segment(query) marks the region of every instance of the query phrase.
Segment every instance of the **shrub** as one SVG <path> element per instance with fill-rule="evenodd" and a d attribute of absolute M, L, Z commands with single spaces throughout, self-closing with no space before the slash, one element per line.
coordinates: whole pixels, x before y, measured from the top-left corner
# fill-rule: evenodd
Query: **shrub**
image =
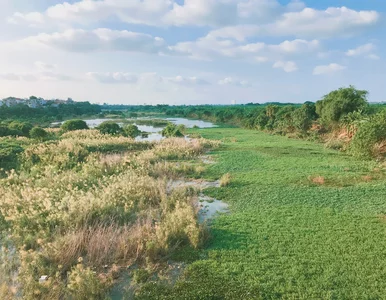
<path fill-rule="evenodd" d="M 354 136 L 350 145 L 350 149 L 352 153 L 356 156 L 363 157 L 375 157 L 378 151 L 374 151 L 376 144 L 386 140 L 386 117 L 385 113 L 380 113 L 366 121 L 361 122 L 358 126 L 357 132 Z"/>
<path fill-rule="evenodd" d="M 132 138 L 134 138 L 142 134 L 141 133 L 141 132 L 136 125 L 132 124 L 125 126 L 123 130 L 126 135 Z"/>
<path fill-rule="evenodd" d="M 6 170 L 10 169 L 14 169 L 17 168 L 18 164 L 18 154 L 24 151 L 24 150 L 19 144 L 11 142 L 4 140 L 5 141 L 0 141 L 0 168 L 6 169 Z"/>
<path fill-rule="evenodd" d="M 68 131 L 81 130 L 85 129 L 89 129 L 89 128 L 86 122 L 82 120 L 77 119 L 75 120 L 69 120 L 63 123 L 63 124 L 61 127 L 62 130 L 66 132 Z"/>
<path fill-rule="evenodd" d="M 169 123 L 162 131 L 162 136 L 169 137 L 183 137 L 184 135 L 184 131 L 185 129 L 183 125 L 178 126 L 172 123 Z"/>
<path fill-rule="evenodd" d="M 15 132 L 21 132 L 21 135 L 25 136 L 29 136 L 29 133 L 32 128 L 33 128 L 32 124 L 31 124 L 27 122 L 23 122 L 13 121 L 8 126 L 9 129 Z"/>
<path fill-rule="evenodd" d="M 123 131 L 121 127 L 116 123 L 112 121 L 106 121 L 102 123 L 95 129 L 97 129 L 103 134 L 117 135 L 122 133 Z"/>
<path fill-rule="evenodd" d="M 44 128 L 39 127 L 35 127 L 31 129 L 29 135 L 32 139 L 43 140 L 48 136 L 48 132 L 43 129 Z"/>
<path fill-rule="evenodd" d="M 86 300 L 93 299 L 97 300 L 100 299 L 102 300 L 107 298 L 106 291 L 109 285 L 109 282 L 100 277 L 93 271 L 89 268 L 84 268 L 82 264 L 79 264 L 73 268 L 69 274 L 68 279 L 68 285 L 67 287 L 70 298 L 74 300 Z"/>
<path fill-rule="evenodd" d="M 364 90 L 358 90 L 351 86 L 347 88 L 341 88 L 337 90 L 333 91 L 328 94 L 324 96 L 324 98 L 316 103 L 316 111 L 324 123 L 329 125 L 333 122 L 338 122 L 341 118 L 343 116 L 351 112 L 358 111 L 364 108 L 367 104 L 367 98 L 368 92 Z"/>

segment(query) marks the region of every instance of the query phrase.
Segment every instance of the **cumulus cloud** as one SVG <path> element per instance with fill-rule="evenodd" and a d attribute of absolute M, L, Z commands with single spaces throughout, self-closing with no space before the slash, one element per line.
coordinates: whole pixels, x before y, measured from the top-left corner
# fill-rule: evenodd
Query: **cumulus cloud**
<path fill-rule="evenodd" d="M 121 72 L 105 72 L 107 73 L 99 72 L 90 72 L 86 74 L 89 79 L 95 80 L 101 83 L 120 83 L 127 84 L 146 83 L 150 82 L 157 83 L 169 83 L 173 84 L 186 86 L 205 85 L 210 84 L 207 80 L 193 76 L 189 77 L 180 76 L 170 77 L 160 76 L 155 73 L 148 73 L 136 74 Z"/>
<path fill-rule="evenodd" d="M 317 75 L 330 74 L 338 72 L 343 70 L 347 68 L 346 67 L 338 64 L 336 63 L 332 63 L 328 65 L 324 65 L 316 66 L 313 71 L 313 75 Z"/>
<path fill-rule="evenodd" d="M 108 72 L 104 73 L 98 72 L 88 72 L 86 75 L 90 78 L 102 83 L 121 83 L 132 84 L 138 82 L 139 78 L 137 75 L 129 74 L 131 73 L 119 72 Z"/>
<path fill-rule="evenodd" d="M 61 4 L 57 4 L 50 7 L 45 12 L 33 12 L 24 14 L 19 12 L 15 13 L 12 17 L 8 18 L 8 22 L 13 23 L 20 23 L 25 22 L 31 24 L 39 25 L 43 23 L 49 24 L 68 23 L 73 23 L 84 24 L 102 21 L 111 17 L 116 17 L 124 22 L 136 24 L 141 24 L 156 25 L 171 8 L 172 1 L 168 0 L 132 0 L 128 1 L 114 0 L 105 0 L 97 1 L 84 0 L 72 3 L 65 2 Z"/>
<path fill-rule="evenodd" d="M 374 50 L 375 52 L 376 46 L 372 43 L 368 43 L 363 45 L 356 47 L 358 48 L 351 49 L 346 52 L 346 55 L 350 57 L 354 57 L 363 56 L 369 59 L 378 60 L 379 58 L 380 57 L 373 53 Z"/>
<path fill-rule="evenodd" d="M 276 0 L 186 0 L 182 3 L 172 0 L 132 0 L 128 1 L 116 0 L 103 0 L 97 1 L 83 0 L 71 4 L 66 2 L 62 4 L 58 4 L 50 7 L 44 12 L 16 13 L 7 20 L 12 23 L 25 22 L 29 24 L 55 24 L 70 23 L 81 24 L 93 22 L 100 22 L 112 17 L 117 18 L 123 22 L 135 24 L 189 26 L 209 26 L 216 27 L 237 26 L 233 28 L 229 27 L 220 33 L 234 36 L 240 39 L 245 35 L 253 34 L 323 38 L 341 35 L 352 35 L 376 23 L 380 17 L 379 13 L 375 11 L 357 11 L 344 7 L 330 7 L 325 10 L 319 10 L 307 7 L 300 1 L 293 1 L 286 5 L 282 5 Z M 243 34 L 242 30 L 251 25 L 259 25 L 255 27 L 249 27 L 249 32 Z"/>
<path fill-rule="evenodd" d="M 262 42 L 252 43 L 242 43 L 233 40 L 216 38 L 213 34 L 209 33 L 206 37 L 201 38 L 195 41 L 178 43 L 174 46 L 170 47 L 171 53 L 183 55 L 196 59 L 209 60 L 215 59 L 220 57 L 227 58 L 239 59 L 261 63 L 266 61 L 279 59 L 284 56 L 288 56 L 314 52 L 321 46 L 318 40 L 314 40 L 310 41 L 298 39 L 291 41 L 287 40 L 279 44 L 267 44 Z"/>
<path fill-rule="evenodd" d="M 229 85 L 233 86 L 246 87 L 250 86 L 250 83 L 248 81 L 235 79 L 231 77 L 226 77 L 226 78 L 219 80 L 218 83 L 220 85 Z"/>
<path fill-rule="evenodd" d="M 0 74 L 0 79 L 12 81 L 67 81 L 72 80 L 74 79 L 70 76 L 63 74 L 56 73 L 52 72 L 38 72 L 34 73 L 10 73 Z"/>
<path fill-rule="evenodd" d="M 380 17 L 379 13 L 375 11 L 357 11 L 344 7 L 331 7 L 325 10 L 318 10 L 310 8 L 305 8 L 299 12 L 291 12 L 283 14 L 277 21 L 266 26 L 263 31 L 268 35 L 290 36 L 305 37 L 327 38 L 337 36 L 349 36 L 361 31 L 366 28 L 377 23 Z"/>
<path fill-rule="evenodd" d="M 22 42 L 32 45 L 44 45 L 72 52 L 112 51 L 138 52 L 151 53 L 158 53 L 167 51 L 165 41 L 161 38 L 142 33 L 133 32 L 124 30 L 123 31 L 107 29 L 106 27 L 90 31 L 81 29 L 70 29 L 63 32 L 58 32 L 51 34 L 41 34 L 27 38 Z"/>
<path fill-rule="evenodd" d="M 273 64 L 273 68 L 278 68 L 282 69 L 286 72 L 288 73 L 297 71 L 298 69 L 298 68 L 295 62 L 291 61 L 278 61 Z"/>

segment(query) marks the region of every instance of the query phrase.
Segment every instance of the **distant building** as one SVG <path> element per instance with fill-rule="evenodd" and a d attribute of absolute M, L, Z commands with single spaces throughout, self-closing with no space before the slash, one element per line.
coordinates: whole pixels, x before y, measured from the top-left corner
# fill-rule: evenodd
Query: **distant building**
<path fill-rule="evenodd" d="M 4 104 L 9 107 L 12 106 L 19 104 L 24 104 L 26 100 L 24 99 L 13 97 L 9 97 L 2 100 L 3 106 Z"/>

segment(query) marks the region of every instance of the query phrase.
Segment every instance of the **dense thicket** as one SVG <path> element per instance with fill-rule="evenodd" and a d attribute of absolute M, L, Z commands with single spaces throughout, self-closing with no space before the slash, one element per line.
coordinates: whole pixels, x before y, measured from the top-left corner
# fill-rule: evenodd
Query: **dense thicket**
<path fill-rule="evenodd" d="M 102 108 L 100 105 L 92 104 L 88 102 L 75 102 L 72 104 L 61 104 L 57 106 L 47 106 L 36 108 L 32 108 L 26 105 L 22 104 L 12 106 L 0 105 L 0 120 L 33 120 L 46 122 L 58 120 L 61 120 L 65 118 L 86 115 L 94 115 L 98 114 L 102 112 Z"/>

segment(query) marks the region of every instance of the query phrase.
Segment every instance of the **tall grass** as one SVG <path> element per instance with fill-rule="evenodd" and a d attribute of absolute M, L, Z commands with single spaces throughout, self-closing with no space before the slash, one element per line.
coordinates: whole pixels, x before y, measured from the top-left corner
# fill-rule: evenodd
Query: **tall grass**
<path fill-rule="evenodd" d="M 21 260 L 17 268 L 19 291 L 25 299 L 59 299 L 67 296 L 73 299 L 101 298 L 113 281 L 112 269 L 114 265 L 140 265 L 155 264 L 183 245 L 198 248 L 206 238 L 206 227 L 198 224 L 197 215 L 196 195 L 194 191 L 166 191 L 168 180 L 195 170 L 186 163 L 171 161 L 177 159 L 192 159 L 218 144 L 205 140 L 166 139 L 158 143 L 140 143 L 128 138 L 103 135 L 94 130 L 65 133 L 53 141 L 28 144 L 22 156 L 22 168 L 18 171 L 11 170 L 0 182 L 0 213 L 10 231 L 10 236 L 17 250 L 14 254 Z M 0 295 L 7 295 L 12 290 L 9 280 L 0 280 Z M 40 276 L 47 276 L 39 282 Z M 7 262 L 2 258 L 2 264 Z"/>

